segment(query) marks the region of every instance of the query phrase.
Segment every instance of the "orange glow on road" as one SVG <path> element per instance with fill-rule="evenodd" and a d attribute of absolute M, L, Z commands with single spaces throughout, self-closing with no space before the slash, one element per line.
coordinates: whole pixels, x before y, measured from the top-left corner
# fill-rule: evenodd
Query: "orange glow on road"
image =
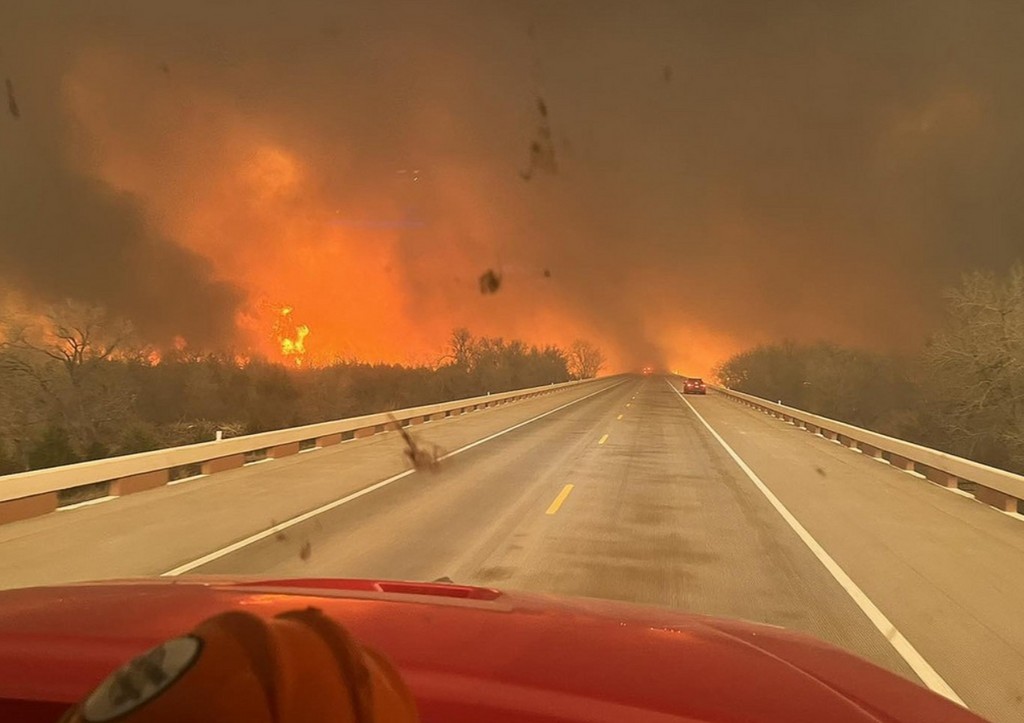
<path fill-rule="evenodd" d="M 709 381 L 714 378 L 714 370 L 717 365 L 743 348 L 735 339 L 705 328 L 690 327 L 688 328 L 677 328 L 667 333 L 662 340 L 665 348 L 671 350 L 668 362 L 669 370 L 688 376 L 699 377 Z"/>

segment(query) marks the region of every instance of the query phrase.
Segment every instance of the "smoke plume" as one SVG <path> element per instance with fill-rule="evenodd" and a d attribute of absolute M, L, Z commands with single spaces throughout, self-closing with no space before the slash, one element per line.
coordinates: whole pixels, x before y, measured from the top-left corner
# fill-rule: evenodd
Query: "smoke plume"
<path fill-rule="evenodd" d="M 883 349 L 907 348 L 923 340 L 937 316 L 940 289 L 971 267 L 997 267 L 1024 253 L 1024 94 L 1024 15 L 1013 5 L 941 1 L 897 4 L 606 2 L 263 2 L 88 3 L 73 11 L 55 0 L 17 3 L 0 28 L 0 74 L 18 111 L 0 118 L 0 281 L 43 299 L 70 295 L 111 305 L 159 339 L 177 335 L 204 343 L 267 345 L 274 316 L 286 304 L 309 330 L 309 356 L 429 361 L 451 327 L 564 344 L 579 336 L 598 341 L 618 369 L 658 363 L 699 374 L 727 353 L 756 341 L 825 339 Z M 502 280 L 496 293 L 480 294 L 479 278 L 490 269 Z"/>

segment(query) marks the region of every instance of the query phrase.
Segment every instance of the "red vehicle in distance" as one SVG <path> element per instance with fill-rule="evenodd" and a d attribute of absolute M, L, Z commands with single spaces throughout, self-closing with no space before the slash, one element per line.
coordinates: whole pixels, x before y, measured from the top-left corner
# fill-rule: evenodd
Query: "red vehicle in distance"
<path fill-rule="evenodd" d="M 683 382 L 683 394 L 706 394 L 706 386 L 704 381 L 700 378 L 685 378 Z"/>

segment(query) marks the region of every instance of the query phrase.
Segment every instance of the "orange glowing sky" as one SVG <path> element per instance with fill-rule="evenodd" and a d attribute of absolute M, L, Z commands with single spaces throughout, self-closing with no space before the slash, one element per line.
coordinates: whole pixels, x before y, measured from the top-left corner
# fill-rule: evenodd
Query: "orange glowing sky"
<path fill-rule="evenodd" d="M 1024 61 L 1018 40 L 1024 22 L 1005 7 L 977 10 L 968 27 L 951 4 L 932 3 L 927 25 L 913 8 L 752 4 L 739 13 L 727 4 L 627 3 L 326 2 L 297 0 L 283 13 L 279 3 L 181 1 L 126 10 L 107 0 L 72 8 L 55 0 L 37 0 L 0 28 L 1 72 L 17 90 L 21 118 L 0 125 L 0 284 L 42 301 L 68 296 L 104 303 L 137 322 L 158 345 L 181 335 L 193 345 L 284 359 L 275 327 L 286 305 L 295 324 L 308 326 L 305 360 L 315 365 L 338 359 L 433 363 L 453 327 L 540 345 L 588 338 L 604 349 L 612 371 L 658 366 L 704 376 L 728 354 L 761 342 L 826 340 L 878 349 L 904 349 L 922 343 L 941 311 L 941 291 L 971 267 L 1003 267 L 1020 254 L 1024 207 L 1015 193 L 1024 146 Z M 492 267 L 504 277 L 498 294 L 481 295 L 476 278 Z"/>
<path fill-rule="evenodd" d="M 129 134 L 105 112 L 120 87 L 143 87 L 137 65 L 118 53 L 98 49 L 83 57 L 64 85 L 66 101 L 94 153 L 80 161 L 108 184 L 141 199 L 152 223 L 172 238 L 208 259 L 218 276 L 245 289 L 249 302 L 236 318 L 247 346 L 276 359 L 281 349 L 271 329 L 283 304 L 293 308 L 296 321 L 309 327 L 307 360 L 322 364 L 338 358 L 430 363 L 440 358 L 450 330 L 464 325 L 477 334 L 522 338 L 531 343 L 568 345 L 575 337 L 592 338 L 607 351 L 610 369 L 625 369 L 635 362 L 602 333 L 600 321 L 566 309 L 540 264 L 512 256 L 515 251 L 488 239 L 489 229 L 501 226 L 500 214 L 470 168 L 451 166 L 442 171 L 391 167 L 366 184 L 354 173 L 343 195 L 332 194 L 317 161 L 214 98 L 202 98 L 202 112 L 184 118 L 158 148 L 142 153 L 133 142 L 151 137 L 146 129 L 161 125 L 180 111 L 181 98 L 165 93 L 139 97 Z M 413 192 L 412 183 L 428 186 L 444 205 L 445 217 L 433 220 L 420 237 L 430 247 L 412 263 L 403 254 L 400 236 L 415 235 L 427 222 L 407 215 L 400 198 Z M 476 278 L 492 265 L 503 273 L 503 289 L 493 297 L 480 296 Z M 449 233 L 469 240 L 452 245 L 436 244 L 437 237 Z M 718 339 L 714 357 L 729 350 Z M 710 356 L 685 362 L 708 365 Z M 332 166 L 333 174 L 344 174 L 344 167 Z"/>

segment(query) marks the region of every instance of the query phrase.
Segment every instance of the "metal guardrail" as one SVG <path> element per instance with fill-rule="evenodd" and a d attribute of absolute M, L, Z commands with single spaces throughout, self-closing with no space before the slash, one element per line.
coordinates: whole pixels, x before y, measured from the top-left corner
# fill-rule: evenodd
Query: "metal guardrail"
<path fill-rule="evenodd" d="M 265 459 L 275 459 L 304 451 L 333 445 L 351 439 L 366 437 L 395 428 L 458 415 L 475 410 L 533 397 L 600 380 L 583 380 L 488 395 L 237 437 L 14 474 L 0 477 L 0 523 L 46 514 L 65 504 L 103 497 L 120 496 L 158 487 L 190 477 L 215 473 Z"/>
<path fill-rule="evenodd" d="M 1024 514 L 1024 476 L 972 461 L 967 459 L 881 434 L 747 394 L 721 387 L 709 385 L 712 390 L 726 397 L 873 457 L 886 460 L 893 466 L 906 471 L 915 472 L 942 486 L 971 492 L 976 499 L 1003 511 Z"/>

